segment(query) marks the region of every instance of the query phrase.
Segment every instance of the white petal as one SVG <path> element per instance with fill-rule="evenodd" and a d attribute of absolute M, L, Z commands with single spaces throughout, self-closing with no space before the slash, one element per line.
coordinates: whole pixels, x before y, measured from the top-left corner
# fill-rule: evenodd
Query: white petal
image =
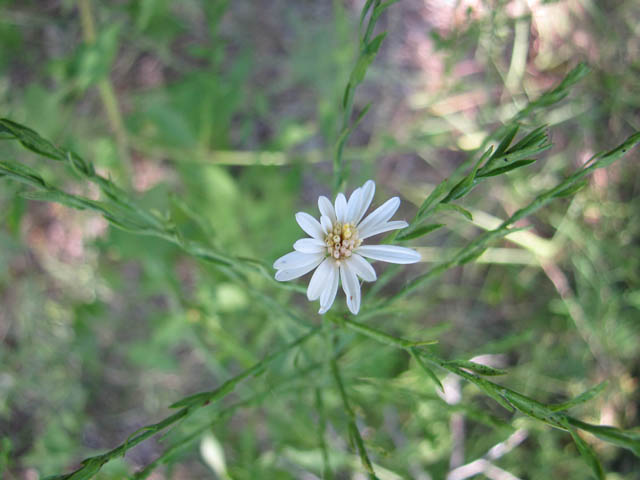
<path fill-rule="evenodd" d="M 357 189 L 353 191 L 349 199 L 347 204 L 347 208 L 346 221 L 349 222 L 353 222 L 356 216 L 359 211 L 361 201 L 361 188 L 357 188 Z"/>
<path fill-rule="evenodd" d="M 320 299 L 320 307 L 319 314 L 323 314 L 327 312 L 330 308 L 335 300 L 338 288 L 339 280 L 339 270 L 337 266 L 334 261 L 329 277 L 327 281 L 327 285 L 322 292 Z"/>
<path fill-rule="evenodd" d="M 339 193 L 336 198 L 335 205 L 335 209 L 338 222 L 344 223 L 346 218 L 347 212 L 347 202 L 343 193 Z"/>
<path fill-rule="evenodd" d="M 314 218 L 310 215 L 304 212 L 298 212 L 295 216 L 297 222 L 304 231 L 310 236 L 314 238 L 322 240 L 324 236 L 324 233 L 321 224 Z"/>
<path fill-rule="evenodd" d="M 327 234 L 332 230 L 333 226 L 331 221 L 329 217 L 325 215 L 322 215 L 320 221 L 322 227 L 325 234 Z"/>
<path fill-rule="evenodd" d="M 345 260 L 349 265 L 349 266 L 353 272 L 365 281 L 370 282 L 375 281 L 377 277 L 376 273 L 372 266 L 361 256 L 357 254 L 352 254 L 349 258 Z"/>
<path fill-rule="evenodd" d="M 317 300 L 328 286 L 328 282 L 331 272 L 335 267 L 335 263 L 331 258 L 326 258 L 315 271 L 310 281 L 307 291 L 307 296 L 310 301 Z"/>
<path fill-rule="evenodd" d="M 368 245 L 359 247 L 356 251 L 359 254 L 370 259 L 383 261 L 391 263 L 404 264 L 416 263 L 421 259 L 420 254 L 414 250 L 408 248 L 388 245 Z"/>
<path fill-rule="evenodd" d="M 346 262 L 342 262 L 340 266 L 340 275 L 343 289 L 345 293 L 347 301 L 347 305 L 349 309 L 354 315 L 358 313 L 360 306 L 360 285 L 355 274 Z"/>
<path fill-rule="evenodd" d="M 314 269 L 314 268 L 320 264 L 324 257 L 322 254 L 314 263 L 302 267 L 290 268 L 286 269 L 278 270 L 275 275 L 275 279 L 278 281 L 286 281 L 294 279 L 302 276 Z"/>
<path fill-rule="evenodd" d="M 408 223 L 404 221 L 392 221 L 390 222 L 382 223 L 372 226 L 367 226 L 363 229 L 359 229 L 358 232 L 359 238 L 363 240 L 377 234 L 393 230 L 401 229 L 407 227 Z"/>
<path fill-rule="evenodd" d="M 356 224 L 357 225 L 363 217 L 370 205 L 373 199 L 375 192 L 375 182 L 369 180 L 361 187 L 361 191 L 359 208 L 353 219 Z"/>
<path fill-rule="evenodd" d="M 400 203 L 399 197 L 393 197 L 375 210 L 364 219 L 358 226 L 359 231 L 365 230 L 368 228 L 376 228 L 378 225 L 387 221 L 393 216 L 399 207 Z"/>
<path fill-rule="evenodd" d="M 306 266 L 312 264 L 318 260 L 322 260 L 325 254 L 309 254 L 293 251 L 281 257 L 274 262 L 273 267 L 278 270 L 297 268 Z"/>
<path fill-rule="evenodd" d="M 318 199 L 318 206 L 320 211 L 322 215 L 326 216 L 330 219 L 332 224 L 336 222 L 337 220 L 336 214 L 333 206 L 331 202 L 328 198 L 324 196 L 320 196 Z"/>
<path fill-rule="evenodd" d="M 322 253 L 326 252 L 327 247 L 323 241 L 313 238 L 306 238 L 304 239 L 300 239 L 295 242 L 293 246 L 294 249 L 299 252 L 309 254 Z"/>

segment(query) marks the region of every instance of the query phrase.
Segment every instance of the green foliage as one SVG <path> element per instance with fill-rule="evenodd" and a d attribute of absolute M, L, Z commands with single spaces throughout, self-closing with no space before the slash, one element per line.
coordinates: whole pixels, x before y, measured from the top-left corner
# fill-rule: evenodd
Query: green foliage
<path fill-rule="evenodd" d="M 211 474 L 194 455 L 206 435 L 221 438 L 224 478 L 298 478 L 304 470 L 325 478 L 340 478 L 356 470 L 372 478 L 414 478 L 425 472 L 437 479 L 449 475 L 459 442 L 465 443 L 463 463 L 482 458 L 525 478 L 604 476 L 607 468 L 628 479 L 640 454 L 639 432 L 579 420 L 635 400 L 639 303 L 636 206 L 633 162 L 618 162 L 640 142 L 640 133 L 629 132 L 637 99 L 624 89 L 625 74 L 606 67 L 617 100 L 580 110 L 590 96 L 577 88 L 605 91 L 581 63 L 550 88 L 512 83 L 514 59 L 506 71 L 503 60 L 518 53 L 518 22 L 530 22 L 529 16 L 510 20 L 502 7 L 475 21 L 469 11 L 465 28 L 432 33 L 450 78 L 423 106 L 409 104 L 406 124 L 388 116 L 394 99 L 377 96 L 382 79 L 395 77 L 385 51 L 397 52 L 399 33 L 386 17 L 403 2 L 367 0 L 357 19 L 336 1 L 329 20 L 303 16 L 309 6 L 300 4 L 283 15 L 274 3 L 260 12 L 266 37 L 245 35 L 243 9 L 230 2 L 146 0 L 111 6 L 94 2 L 97 37 L 49 61 L 34 63 L 52 77 L 20 86 L 21 61 L 13 51 L 33 42 L 33 33 L 6 22 L 43 21 L 60 37 L 59 24 L 24 6 L 24 13 L 0 1 L 0 72 L 12 74 L 10 85 L 0 81 L 0 121 L 0 365 L 0 472 L 15 476 L 30 467 L 55 479 L 148 478 L 159 468 L 170 478 L 179 463 L 196 479 Z M 270 265 L 299 232 L 290 215 L 329 184 L 338 192 L 368 176 L 390 177 L 378 187 L 396 189 L 418 207 L 410 226 L 382 242 L 403 241 L 433 251 L 434 265 L 384 269 L 367 291 L 361 314 L 355 318 L 337 306 L 320 321 L 303 302 L 304 285 L 275 282 Z M 84 263 L 45 253 L 63 236 L 101 216 L 107 228 L 85 244 Z M 430 105 L 461 93 L 493 90 L 504 80 L 506 92 L 478 107 L 478 114 L 443 113 Z M 161 184 L 133 188 L 127 157 L 135 168 L 150 166 L 163 170 Z M 485 73 L 458 78 L 451 66 L 471 52 Z M 511 434 L 523 431 L 535 439 L 497 458 L 495 444 L 510 447 Z M 436 171 L 423 182 L 404 155 L 421 158 Z M 258 43 L 275 35 L 271 30 L 290 29 L 266 53 Z M 506 253 L 530 253 L 524 263 L 491 261 Z M 122 77 L 124 69 L 142 59 L 150 61 L 134 75 Z M 76 22 L 74 1 L 61 8 L 64 21 Z M 622 409 L 621 427 L 637 422 L 630 409 Z M 333 173 L 320 164 L 325 152 L 332 152 Z M 449 427 L 459 420 L 465 425 L 462 439 Z M 410 85 L 411 75 L 402 68 L 400 86 Z M 384 115 L 382 132 L 368 121 Z M 620 114 L 625 127 L 607 130 Z M 106 124 L 93 112 L 104 107 Z M 346 45 L 358 30 L 355 50 Z"/>
<path fill-rule="evenodd" d="M 360 19 L 360 29 L 362 27 L 369 11 L 371 10 L 364 34 L 359 36 L 359 54 L 344 91 L 342 99 L 343 114 L 342 125 L 337 141 L 334 159 L 334 193 L 344 190 L 347 181 L 346 174 L 351 169 L 343 157 L 344 149 L 352 132 L 362 120 L 368 111 L 371 104 L 364 107 L 352 124 L 351 122 L 356 88 L 362 83 L 369 67 L 376 57 L 386 35 L 386 31 L 370 39 L 380 15 L 389 6 L 398 0 L 387 1 L 383 3 L 382 0 L 373 0 L 365 2 Z"/>
<path fill-rule="evenodd" d="M 229 267 L 240 275 L 244 274 L 242 267 L 254 262 L 250 260 L 227 257 L 184 240 L 170 221 L 164 221 L 158 215 L 141 209 L 107 178 L 97 175 L 92 165 L 71 152 L 64 153 L 31 129 L 1 118 L 0 125 L 25 147 L 43 156 L 68 163 L 77 173 L 98 184 L 107 198 L 107 202 L 100 202 L 62 191 L 44 181 L 34 169 L 14 162 L 0 162 L 0 173 L 8 178 L 23 182 L 37 190 L 23 194 L 27 199 L 59 203 L 77 209 L 90 209 L 100 213 L 115 226 L 133 233 L 157 236 L 173 242 L 195 257 L 221 267 Z M 418 346 L 432 342 L 413 342 L 395 337 L 355 321 L 333 317 L 333 321 L 384 344 L 408 350 L 415 359 L 423 355 L 425 360 L 462 377 L 476 385 L 505 408 L 511 408 L 555 427 L 569 430 L 579 449 L 598 476 L 602 478 L 602 469 L 592 450 L 574 431 L 574 426 L 587 430 L 605 440 L 612 441 L 635 452 L 640 452 L 640 440 L 635 436 L 610 427 L 604 436 L 600 427 L 583 423 L 559 412 L 588 399 L 596 393 L 584 394 L 564 404 L 562 408 L 547 406 L 533 399 L 484 379 L 479 376 L 505 375 L 506 371 L 469 361 L 445 361 L 430 353 L 414 350 Z M 539 195 L 527 206 L 518 210 L 497 228 L 477 237 L 450 260 L 415 278 L 398 294 L 385 302 L 384 306 L 412 292 L 445 270 L 474 260 L 486 249 L 489 242 L 512 232 L 511 225 L 564 193 L 586 175 L 599 168 L 609 166 L 640 142 L 640 133 L 636 133 L 619 146 L 609 151 L 596 154 L 587 165 L 554 187 Z M 272 361 L 282 354 L 298 346 L 317 333 L 315 329 L 213 390 L 192 395 L 170 405 L 181 410 L 159 422 L 142 428 L 132 434 L 124 444 L 102 455 L 86 459 L 79 470 L 67 475 L 50 477 L 50 480 L 63 479 L 74 480 L 92 478 L 107 462 L 123 454 L 131 448 L 202 408 L 230 394 L 240 381 L 263 372 Z M 349 417 L 349 435 L 360 457 L 364 470 L 373 478 L 377 478 L 362 439 L 335 360 L 331 364 L 331 370 L 341 395 L 345 410 Z M 486 166 L 492 161 L 491 148 L 476 164 L 471 174 L 455 186 L 441 201 L 444 206 L 450 198 L 459 198 L 469 191 L 471 183 L 478 175 L 480 163 L 488 158 Z M 546 146 L 546 137 L 540 137 L 540 132 L 533 132 L 515 145 L 525 149 L 533 143 Z M 442 385 L 428 367 L 418 360 L 419 365 L 442 390 Z M 509 144 L 514 136 L 515 132 L 508 134 L 496 151 L 508 152 L 504 146 Z"/>

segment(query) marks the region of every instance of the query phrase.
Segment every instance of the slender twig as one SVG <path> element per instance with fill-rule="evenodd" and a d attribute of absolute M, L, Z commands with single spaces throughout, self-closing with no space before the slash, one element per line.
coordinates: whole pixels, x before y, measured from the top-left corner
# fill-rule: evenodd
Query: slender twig
<path fill-rule="evenodd" d="M 97 82 L 97 86 L 99 93 L 110 127 L 114 134 L 124 173 L 124 178 L 129 179 L 132 172 L 132 162 L 131 158 L 128 138 L 115 90 L 108 74 Z M 96 28 L 90 0 L 78 0 L 78 6 L 80 13 L 81 26 L 84 40 L 87 45 L 92 45 L 96 43 L 97 35 Z"/>
<path fill-rule="evenodd" d="M 337 385 L 345 412 L 349 418 L 349 431 L 351 439 L 354 441 L 356 449 L 360 457 L 362 465 L 370 479 L 377 479 L 371 462 L 369 458 L 361 435 L 356 422 L 356 416 L 350 404 L 340 373 L 335 357 L 330 363 L 332 374 Z"/>
<path fill-rule="evenodd" d="M 321 450 L 323 463 L 323 469 L 322 476 L 324 480 L 331 480 L 333 476 L 330 463 L 328 450 L 325 438 L 327 421 L 326 416 L 323 397 L 323 393 L 321 388 L 317 387 L 314 389 L 316 410 L 318 413 L 318 442 Z"/>
<path fill-rule="evenodd" d="M 345 189 L 349 167 L 343 156 L 344 149 L 352 132 L 366 114 L 369 108 L 370 104 L 361 111 L 357 119 L 352 122 L 355 94 L 357 87 L 362 81 L 368 66 L 375 57 L 381 42 L 384 38 L 384 34 L 373 40 L 369 40 L 379 17 L 386 6 L 380 8 L 383 0 L 370 0 L 365 3 L 361 16 L 361 24 L 368 13 L 368 21 L 364 35 L 359 35 L 358 56 L 343 95 L 342 102 L 342 123 L 335 147 L 333 179 L 333 187 L 334 195 Z"/>

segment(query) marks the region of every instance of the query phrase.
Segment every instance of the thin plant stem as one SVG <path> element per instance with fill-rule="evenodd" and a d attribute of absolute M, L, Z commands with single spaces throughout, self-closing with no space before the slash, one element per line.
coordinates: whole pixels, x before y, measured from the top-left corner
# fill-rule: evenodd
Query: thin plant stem
<path fill-rule="evenodd" d="M 97 87 L 109 125 L 115 137 L 118 151 L 121 161 L 121 165 L 124 172 L 124 177 L 130 181 L 132 170 L 132 162 L 128 138 L 115 90 L 108 74 L 98 81 Z M 78 0 L 78 6 L 80 13 L 81 26 L 84 40 L 88 46 L 95 44 L 97 37 L 96 27 L 91 5 L 91 0 Z"/>
<path fill-rule="evenodd" d="M 349 418 L 349 430 L 350 436 L 354 443 L 361 460 L 362 465 L 371 480 L 377 479 L 371 462 L 369 458 L 361 435 L 356 422 L 356 415 L 352 408 L 343 383 L 336 359 L 332 358 L 330 365 L 332 374 L 339 391 L 344 409 Z"/>
<path fill-rule="evenodd" d="M 314 389 L 315 403 L 316 410 L 318 414 L 318 441 L 322 455 L 323 465 L 322 478 L 325 480 L 329 480 L 333 479 L 333 474 L 331 468 L 328 450 L 325 438 L 327 422 L 322 390 L 319 386 Z"/>

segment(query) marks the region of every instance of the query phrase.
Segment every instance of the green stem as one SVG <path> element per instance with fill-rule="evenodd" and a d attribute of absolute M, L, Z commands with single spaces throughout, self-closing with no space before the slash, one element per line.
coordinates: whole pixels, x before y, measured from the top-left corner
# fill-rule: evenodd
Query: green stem
<path fill-rule="evenodd" d="M 323 467 L 322 478 L 325 480 L 329 480 L 333 479 L 333 476 L 330 464 L 328 449 L 325 439 L 326 425 L 327 423 L 325 409 L 322 391 L 320 387 L 316 387 L 314 390 L 315 396 L 315 403 L 318 414 L 318 442 L 322 453 Z"/>
<path fill-rule="evenodd" d="M 366 451 L 362 437 L 357 426 L 355 413 L 350 404 L 337 364 L 337 360 L 333 358 L 330 363 L 331 371 L 339 391 L 344 408 L 349 418 L 349 430 L 350 436 L 354 442 L 362 464 L 370 479 L 377 479 L 371 462 Z"/>
<path fill-rule="evenodd" d="M 121 112 L 112 82 L 111 82 L 108 73 L 106 77 L 98 81 L 98 91 L 111 129 L 115 136 L 117 146 L 125 178 L 130 181 L 132 170 L 132 162 L 130 154 L 129 142 Z M 80 13 L 81 26 L 84 40 L 87 45 L 93 45 L 96 41 L 97 36 L 95 23 L 91 5 L 91 0 L 78 0 L 78 6 Z"/>
<path fill-rule="evenodd" d="M 342 100 L 343 104 L 343 108 L 342 123 L 335 148 L 333 192 L 334 196 L 345 189 L 347 178 L 346 170 L 349 168 L 345 163 L 343 156 L 343 152 L 353 129 L 357 125 L 351 125 L 351 119 L 353 112 L 355 93 L 356 88 L 360 82 L 352 84 L 353 75 L 349 80 Z M 367 48 L 370 36 L 376 24 L 377 18 L 372 12 L 369 17 L 365 35 L 359 39 L 359 49 L 358 56 L 356 60 L 356 66 L 362 61 L 367 52 Z M 375 0 L 373 3 L 373 10 L 380 5 L 381 0 Z M 368 1 L 364 9 L 371 9 L 372 5 Z M 363 115 L 361 115 L 356 124 L 360 121 Z"/>

